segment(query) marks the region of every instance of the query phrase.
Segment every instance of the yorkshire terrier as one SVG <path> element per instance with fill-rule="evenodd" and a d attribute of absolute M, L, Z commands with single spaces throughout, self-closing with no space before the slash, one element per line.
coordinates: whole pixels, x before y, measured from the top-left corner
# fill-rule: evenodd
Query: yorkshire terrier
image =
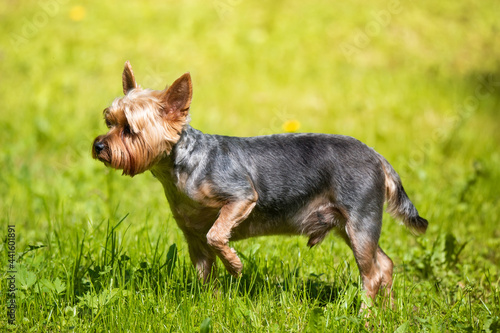
<path fill-rule="evenodd" d="M 406 226 L 419 233 L 426 232 L 428 222 L 418 212 L 406 194 L 399 176 L 386 159 L 374 150 L 356 139 L 347 136 L 323 134 L 282 134 L 254 137 L 234 137 L 205 134 L 189 125 L 189 113 L 192 97 L 192 85 L 190 73 L 184 74 L 170 86 L 161 91 L 142 89 L 136 82 L 130 63 L 126 61 L 122 77 L 124 97 L 115 99 L 111 105 L 103 111 L 108 133 L 97 137 L 92 144 L 92 156 L 106 165 L 123 171 L 124 175 L 134 176 L 149 170 L 162 184 L 174 218 L 187 240 L 190 257 L 201 279 L 207 282 L 213 275 L 217 255 L 231 275 L 240 276 L 242 264 L 234 249 L 229 247 L 229 242 L 256 236 L 283 234 L 307 236 L 309 248 L 320 243 L 333 228 L 353 251 L 367 295 L 374 300 L 380 288 L 390 290 L 392 285 L 393 262 L 378 245 L 381 230 L 384 201 L 389 213 L 403 221 Z"/>

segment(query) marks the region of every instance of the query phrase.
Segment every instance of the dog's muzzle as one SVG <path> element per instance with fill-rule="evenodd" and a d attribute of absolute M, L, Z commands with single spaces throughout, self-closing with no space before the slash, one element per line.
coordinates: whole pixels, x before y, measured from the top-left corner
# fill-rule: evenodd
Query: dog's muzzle
<path fill-rule="evenodd" d="M 97 155 L 101 153 L 105 148 L 106 150 L 106 145 L 101 141 L 96 141 L 94 144 L 94 150 Z"/>
<path fill-rule="evenodd" d="M 101 161 L 105 163 L 109 163 L 110 162 L 110 158 L 109 149 L 107 144 L 101 137 L 97 137 L 94 141 L 92 147 L 92 157 Z"/>

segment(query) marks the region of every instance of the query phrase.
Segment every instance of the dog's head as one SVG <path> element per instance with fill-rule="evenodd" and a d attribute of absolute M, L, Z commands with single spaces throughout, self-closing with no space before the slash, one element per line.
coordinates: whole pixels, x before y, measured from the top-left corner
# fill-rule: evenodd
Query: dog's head
<path fill-rule="evenodd" d="M 136 82 L 130 63 L 126 61 L 122 76 L 124 97 L 115 99 L 112 104 L 103 111 L 105 122 L 109 130 L 106 134 L 98 136 L 92 144 L 92 156 L 113 168 L 123 170 L 123 174 L 133 176 L 149 169 L 156 163 L 171 152 L 173 146 L 179 140 L 182 130 L 189 120 L 188 113 L 192 97 L 192 85 L 189 73 L 184 74 L 170 86 L 161 91 L 142 89 Z"/>

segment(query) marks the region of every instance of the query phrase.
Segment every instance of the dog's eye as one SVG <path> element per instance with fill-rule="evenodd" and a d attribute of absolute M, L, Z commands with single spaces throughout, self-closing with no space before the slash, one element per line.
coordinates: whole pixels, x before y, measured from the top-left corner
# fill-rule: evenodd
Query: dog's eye
<path fill-rule="evenodd" d="M 112 126 L 111 122 L 107 119 L 105 119 L 105 123 L 108 129 L 110 129 Z"/>
<path fill-rule="evenodd" d="M 126 134 L 128 135 L 132 134 L 130 127 L 127 123 L 124 127 L 123 131 L 125 135 Z"/>

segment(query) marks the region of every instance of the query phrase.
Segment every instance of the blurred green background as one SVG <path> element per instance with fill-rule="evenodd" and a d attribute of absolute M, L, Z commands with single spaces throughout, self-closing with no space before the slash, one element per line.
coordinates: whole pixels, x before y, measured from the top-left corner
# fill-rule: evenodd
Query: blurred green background
<path fill-rule="evenodd" d="M 442 2 L 384 1 L 333 3 L 326 1 L 275 1 L 265 4 L 242 0 L 98 2 L 45 1 L 5 1 L 0 4 L 1 31 L 0 68 L 1 132 L 1 208 L 16 222 L 26 224 L 43 223 L 37 215 L 41 201 L 50 207 L 72 197 L 71 210 L 82 219 L 101 204 L 93 195 L 102 189 L 101 182 L 107 171 L 90 157 L 90 145 L 95 136 L 105 131 L 101 112 L 121 91 L 121 74 L 123 63 L 130 59 L 139 83 L 144 87 L 161 89 L 186 71 L 191 72 L 194 83 L 194 100 L 192 106 L 192 126 L 209 133 L 245 136 L 283 132 L 287 120 L 301 125 L 297 131 L 335 133 L 355 136 L 385 155 L 400 173 L 408 188 L 431 214 L 444 206 L 435 200 L 451 200 L 439 194 L 455 186 L 460 191 L 477 168 L 489 179 L 477 194 L 485 204 L 498 205 L 498 176 L 500 131 L 499 112 L 500 81 L 499 4 L 495 1 L 446 1 Z M 153 177 L 147 176 L 133 180 L 117 177 L 118 188 L 141 193 L 142 183 Z M 485 223 L 497 224 L 499 215 L 493 215 Z M 452 227 L 462 221 L 453 219 L 443 227 Z M 442 220 L 430 225 L 444 225 Z M 121 195 L 120 202 L 130 195 Z"/>
<path fill-rule="evenodd" d="M 91 238 L 99 231 L 98 222 L 108 219 L 115 221 L 126 215 L 134 236 L 128 245 L 130 254 L 150 239 L 145 234 L 164 234 L 168 243 L 182 244 L 182 237 L 169 216 L 161 187 L 150 174 L 126 178 L 90 158 L 92 138 L 106 131 L 101 112 L 121 91 L 121 74 L 125 60 L 130 60 L 140 86 L 161 90 L 186 71 L 192 74 L 194 90 L 190 124 L 207 133 L 248 136 L 290 131 L 335 133 L 355 136 L 384 155 L 398 171 L 413 202 L 430 223 L 428 236 L 431 240 L 449 231 L 461 242 L 468 242 L 461 257 L 469 264 L 461 272 L 490 269 L 497 280 L 500 260 L 499 196 L 500 176 L 500 3 L 496 0 L 472 1 L 351 1 L 335 2 L 323 0 L 258 2 L 245 0 L 127 1 L 5 1 L 0 2 L 0 198 L 3 225 L 16 224 L 20 250 L 28 245 L 64 243 L 70 254 L 81 234 Z M 381 243 L 398 250 L 395 260 L 405 257 L 406 243 L 416 243 L 401 226 L 386 222 Z M 241 249 L 250 244 L 252 240 L 242 242 Z"/>

